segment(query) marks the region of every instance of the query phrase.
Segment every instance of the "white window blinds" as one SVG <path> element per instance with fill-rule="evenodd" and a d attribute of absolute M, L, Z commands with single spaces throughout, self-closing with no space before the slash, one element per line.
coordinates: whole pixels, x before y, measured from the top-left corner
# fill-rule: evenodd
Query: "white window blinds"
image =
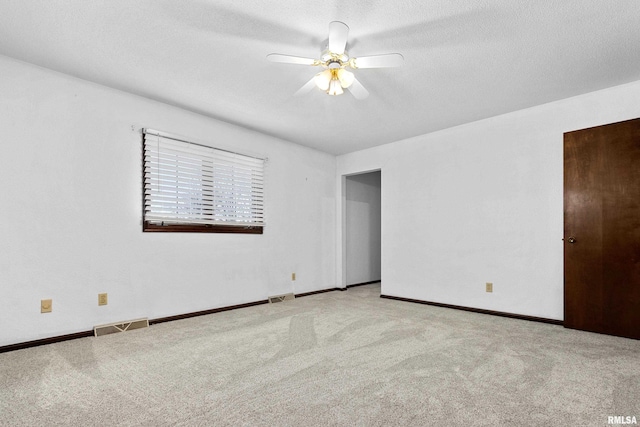
<path fill-rule="evenodd" d="M 264 159 L 243 155 L 184 141 L 154 130 L 144 129 L 144 224 L 163 225 L 181 224 L 186 225 L 214 225 L 256 227 L 264 227 Z"/>

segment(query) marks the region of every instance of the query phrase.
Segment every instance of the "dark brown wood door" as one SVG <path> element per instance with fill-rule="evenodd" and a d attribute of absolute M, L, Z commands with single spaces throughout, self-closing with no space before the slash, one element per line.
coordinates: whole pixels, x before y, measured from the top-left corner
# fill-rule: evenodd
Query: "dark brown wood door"
<path fill-rule="evenodd" d="M 564 133 L 564 323 L 565 327 L 626 337 L 640 339 L 640 119 L 626 121 L 572 132 Z"/>

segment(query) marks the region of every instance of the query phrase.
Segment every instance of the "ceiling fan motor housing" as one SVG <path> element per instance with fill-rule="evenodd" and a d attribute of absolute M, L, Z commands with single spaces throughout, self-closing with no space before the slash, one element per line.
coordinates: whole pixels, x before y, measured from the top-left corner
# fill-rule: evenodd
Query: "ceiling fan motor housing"
<path fill-rule="evenodd" d="M 339 54 L 329 51 L 327 48 L 322 54 L 320 60 L 327 65 L 332 62 L 338 62 L 342 65 L 349 62 L 349 56 L 346 50 L 343 54 Z"/>

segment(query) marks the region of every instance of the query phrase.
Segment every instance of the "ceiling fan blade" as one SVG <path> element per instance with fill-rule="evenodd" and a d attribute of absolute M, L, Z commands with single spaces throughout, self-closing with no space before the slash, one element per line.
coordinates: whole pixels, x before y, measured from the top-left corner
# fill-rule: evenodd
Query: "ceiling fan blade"
<path fill-rule="evenodd" d="M 313 90 L 313 89 L 316 85 L 314 80 L 316 76 L 314 76 L 304 85 L 297 91 L 294 94 L 296 97 L 305 95 Z"/>
<path fill-rule="evenodd" d="M 351 84 L 348 88 L 348 89 L 356 99 L 361 100 L 366 99 L 369 95 L 369 93 L 355 77 L 353 81 Z"/>
<path fill-rule="evenodd" d="M 329 38 L 328 47 L 330 52 L 340 55 L 344 53 L 346 46 L 348 36 L 349 28 L 345 23 L 338 21 L 334 21 L 329 24 Z"/>
<path fill-rule="evenodd" d="M 356 68 L 377 68 L 394 67 L 398 67 L 402 65 L 404 61 L 404 59 L 402 55 L 398 53 L 393 53 L 391 54 L 386 54 L 380 55 L 368 56 L 353 58 L 353 62 Z"/>
<path fill-rule="evenodd" d="M 267 54 L 267 59 L 272 62 L 281 63 L 286 63 L 304 65 L 315 65 L 316 61 L 315 59 L 295 56 L 287 55 L 273 53 L 268 55 Z"/>

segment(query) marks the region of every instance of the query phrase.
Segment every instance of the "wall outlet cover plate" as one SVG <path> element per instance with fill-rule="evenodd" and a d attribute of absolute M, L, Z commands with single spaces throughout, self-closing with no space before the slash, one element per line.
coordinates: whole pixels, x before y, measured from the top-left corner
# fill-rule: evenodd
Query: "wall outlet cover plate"
<path fill-rule="evenodd" d="M 108 294 L 106 293 L 99 293 L 98 296 L 98 304 L 99 306 L 103 306 L 108 304 Z"/>
<path fill-rule="evenodd" d="M 52 312 L 52 299 L 45 299 L 41 300 L 41 313 L 48 313 Z"/>

